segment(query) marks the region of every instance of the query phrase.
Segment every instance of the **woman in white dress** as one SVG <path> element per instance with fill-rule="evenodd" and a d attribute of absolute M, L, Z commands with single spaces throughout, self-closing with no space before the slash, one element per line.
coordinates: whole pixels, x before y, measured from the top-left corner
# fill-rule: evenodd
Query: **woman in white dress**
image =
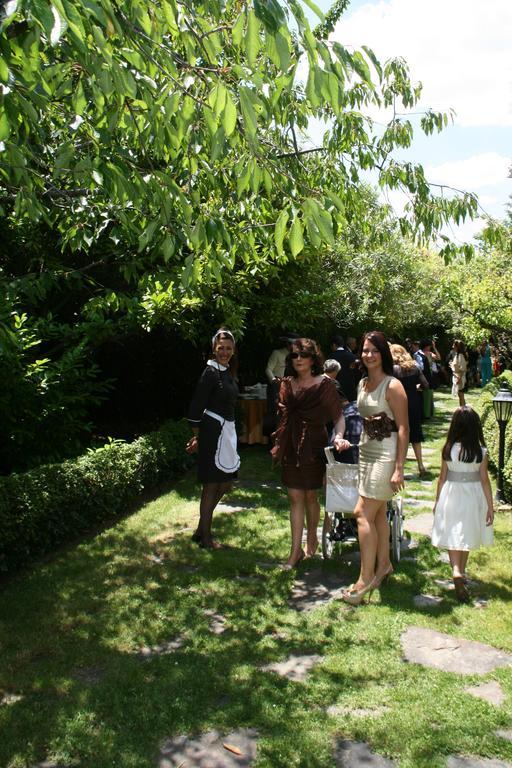
<path fill-rule="evenodd" d="M 488 459 L 479 415 L 469 406 L 461 406 L 454 412 L 442 454 L 442 462 L 434 509 L 434 522 L 432 534 L 432 543 L 439 548 L 448 549 L 456 595 L 461 602 L 467 602 L 469 598 L 466 583 L 466 567 L 470 551 L 483 546 L 490 546 L 494 540 L 492 526 L 494 514 L 491 485 L 488 474 Z"/>

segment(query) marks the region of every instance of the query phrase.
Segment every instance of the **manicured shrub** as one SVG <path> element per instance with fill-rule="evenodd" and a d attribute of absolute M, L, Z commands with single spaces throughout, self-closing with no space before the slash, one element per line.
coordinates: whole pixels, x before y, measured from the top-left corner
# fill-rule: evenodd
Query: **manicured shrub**
<path fill-rule="evenodd" d="M 499 377 L 491 380 L 482 392 L 478 409 L 481 417 L 485 439 L 489 452 L 489 463 L 493 470 L 497 472 L 498 466 L 499 442 L 499 430 L 494 411 L 492 400 L 502 383 L 506 382 L 512 391 L 512 371 L 506 371 Z M 508 501 L 512 501 L 512 421 L 506 429 L 503 481 L 505 497 Z"/>
<path fill-rule="evenodd" d="M 158 483 L 175 478 L 191 464 L 191 459 L 183 450 L 191 431 L 186 422 L 167 422 L 160 430 L 141 437 L 131 443 L 113 441 L 76 459 L 57 464 L 44 465 L 24 473 L 0 478 L 0 569 L 10 571 L 36 557 L 50 552 L 58 546 L 97 526 L 127 512 L 143 491 L 153 489 Z"/>

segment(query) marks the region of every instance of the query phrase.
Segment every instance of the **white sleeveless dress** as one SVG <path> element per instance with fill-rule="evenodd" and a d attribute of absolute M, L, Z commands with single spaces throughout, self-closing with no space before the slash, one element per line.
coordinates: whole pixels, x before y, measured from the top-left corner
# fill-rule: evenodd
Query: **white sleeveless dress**
<path fill-rule="evenodd" d="M 390 437 L 385 438 L 381 441 L 369 438 L 365 430 L 363 429 L 359 446 L 359 479 L 358 490 L 360 495 L 367 498 L 390 501 L 394 494 L 390 481 L 395 469 L 397 448 L 397 432 L 392 432 Z M 374 391 L 366 392 L 364 385 L 367 379 L 363 379 L 359 384 L 358 388 L 357 405 L 362 418 L 376 415 L 383 412 L 390 418 L 394 419 L 393 413 L 386 399 L 386 393 L 393 376 L 386 376 Z"/>
<path fill-rule="evenodd" d="M 480 462 L 463 462 L 458 459 L 461 447 L 460 443 L 454 443 L 451 452 L 451 460 L 447 462 L 449 475 L 441 490 L 436 507 L 432 535 L 432 542 L 435 547 L 465 551 L 476 549 L 482 546 L 490 546 L 493 542 L 493 526 L 486 526 L 487 503 L 479 477 Z M 483 455 L 487 452 L 482 447 Z M 450 472 L 454 478 L 450 480 Z"/>

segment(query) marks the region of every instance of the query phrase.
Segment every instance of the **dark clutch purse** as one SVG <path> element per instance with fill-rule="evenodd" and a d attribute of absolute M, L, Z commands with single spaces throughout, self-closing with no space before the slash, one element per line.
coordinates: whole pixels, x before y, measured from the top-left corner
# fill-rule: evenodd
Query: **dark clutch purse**
<path fill-rule="evenodd" d="M 380 441 L 391 436 L 392 432 L 397 432 L 397 427 L 396 422 L 388 416 L 384 411 L 380 413 L 363 419 L 364 429 L 367 434 L 369 439 Z"/>

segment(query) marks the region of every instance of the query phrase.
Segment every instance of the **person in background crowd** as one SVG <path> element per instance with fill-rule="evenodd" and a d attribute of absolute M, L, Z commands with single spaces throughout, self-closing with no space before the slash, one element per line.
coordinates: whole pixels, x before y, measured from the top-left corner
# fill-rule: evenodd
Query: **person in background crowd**
<path fill-rule="evenodd" d="M 431 347 L 433 342 L 429 339 L 423 339 L 420 344 L 418 355 L 422 361 L 422 372 L 428 383 L 428 389 L 423 390 L 422 394 L 423 406 L 423 419 L 430 419 L 433 415 L 434 406 L 432 384 L 433 380 L 431 356 L 432 354 Z"/>
<path fill-rule="evenodd" d="M 362 421 L 357 406 L 357 401 L 349 402 L 342 391 L 336 377 L 341 365 L 337 360 L 329 359 L 324 362 L 324 374 L 334 380 L 338 390 L 341 399 L 345 421 L 345 431 L 343 437 L 350 443 L 352 447 L 341 452 L 334 451 L 334 458 L 341 463 L 358 463 L 359 451 L 358 446 L 362 430 Z M 330 445 L 334 437 L 331 424 L 331 432 Z"/>
<path fill-rule="evenodd" d="M 355 370 L 357 358 L 346 346 L 342 336 L 336 335 L 331 338 L 331 359 L 338 361 L 340 365 L 340 369 L 337 375 L 337 379 L 340 385 L 342 391 L 349 402 L 355 402 L 357 395 L 357 387 L 355 381 Z"/>
<path fill-rule="evenodd" d="M 278 408 L 279 420 L 277 429 L 273 436 L 274 444 L 271 452 L 274 459 L 281 464 L 282 483 L 287 487 L 290 504 L 291 548 L 288 560 L 283 568 L 292 569 L 306 556 L 313 556 L 318 548 L 317 530 L 320 516 L 318 490 L 323 486 L 325 471 L 325 459 L 323 451 L 328 441 L 326 425 L 331 420 L 335 429 L 334 446 L 338 451 L 350 448 L 349 444 L 343 437 L 345 426 L 340 397 L 333 381 L 322 374 L 322 357 L 316 341 L 301 337 L 293 342 L 289 358 L 293 368 L 293 374 L 281 380 Z M 303 522 L 306 515 L 307 533 L 306 554 L 302 549 Z"/>
<path fill-rule="evenodd" d="M 389 552 L 389 526 L 386 513 L 386 505 L 396 492 L 404 487 L 404 465 L 409 439 L 408 412 L 407 396 L 401 383 L 393 375 L 393 360 L 385 335 L 378 331 L 371 331 L 364 336 L 361 359 L 368 375 L 359 383 L 357 403 L 364 424 L 359 456 L 359 498 L 355 510 L 361 555 L 361 570 L 357 581 L 342 593 L 342 599 L 352 605 L 358 605 L 393 572 Z"/>
<path fill-rule="evenodd" d="M 480 372 L 481 386 L 485 387 L 488 382 L 492 379 L 493 373 L 491 354 L 491 348 L 488 341 L 484 340 L 481 345 L 480 350 Z"/>
<path fill-rule="evenodd" d="M 432 383 L 431 385 L 432 389 L 436 389 L 440 384 L 440 368 L 442 361 L 441 355 L 437 349 L 436 344 L 436 339 L 432 337 L 430 352 L 430 355 L 428 351 L 425 353 L 429 356 L 431 367 Z"/>
<path fill-rule="evenodd" d="M 460 406 L 465 406 L 465 397 L 464 392 L 466 384 L 466 380 L 467 362 L 465 352 L 465 346 L 461 340 L 455 340 L 453 344 L 453 355 L 450 363 L 450 367 L 452 371 L 452 397 L 458 397 Z"/>
<path fill-rule="evenodd" d="M 277 404 L 280 381 L 285 374 L 286 361 L 291 345 L 289 337 L 282 336 L 277 339 L 278 348 L 272 350 L 268 360 L 265 372 L 268 381 L 267 388 L 267 413 L 265 414 L 263 426 L 263 433 L 269 437 L 274 431 L 277 425 Z"/>
<path fill-rule="evenodd" d="M 235 338 L 229 330 L 222 328 L 217 331 L 212 339 L 212 353 L 197 385 L 189 410 L 188 419 L 193 431 L 193 436 L 187 443 L 186 450 L 190 453 L 198 453 L 198 479 L 202 486 L 199 523 L 192 537 L 193 541 L 203 548 L 212 550 L 221 549 L 222 545 L 213 539 L 211 528 L 213 513 L 222 496 L 231 489 L 232 482 L 237 476 L 240 460 L 237 451 L 237 438 L 235 428 L 235 406 L 238 395 L 238 388 L 236 377 Z"/>
<path fill-rule="evenodd" d="M 397 344 L 391 344 L 390 347 L 393 360 L 393 373 L 401 382 L 407 395 L 408 405 L 409 431 L 409 441 L 412 445 L 417 462 L 420 477 L 427 476 L 427 471 L 423 463 L 421 443 L 425 441 L 421 423 L 422 419 L 422 390 L 428 389 L 428 383 L 418 365 L 405 348 Z"/>
<path fill-rule="evenodd" d="M 467 348 L 467 368 L 466 387 L 478 386 L 480 385 L 479 364 L 479 350 L 474 347 Z"/>

